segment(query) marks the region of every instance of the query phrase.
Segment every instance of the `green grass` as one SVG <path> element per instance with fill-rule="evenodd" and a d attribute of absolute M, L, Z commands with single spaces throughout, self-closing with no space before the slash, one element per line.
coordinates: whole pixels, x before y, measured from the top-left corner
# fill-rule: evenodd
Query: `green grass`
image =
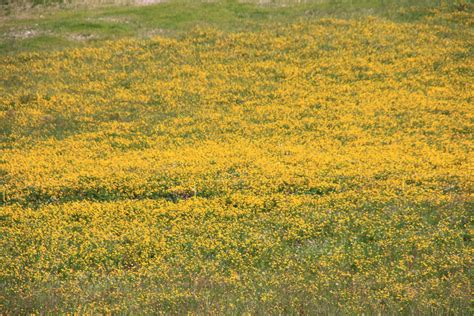
<path fill-rule="evenodd" d="M 414 21 L 429 14 L 428 8 L 438 6 L 442 1 L 449 6 L 456 6 L 463 1 L 419 0 L 375 0 L 359 1 L 340 0 L 312 1 L 302 4 L 292 3 L 292 1 L 275 1 L 266 5 L 260 5 L 256 3 L 244 3 L 228 0 L 215 2 L 187 1 L 175 1 L 147 6 L 114 6 L 74 9 L 66 7 L 64 9 L 50 8 L 32 9 L 30 13 L 23 13 L 20 19 L 16 14 L 7 14 L 2 17 L 0 28 L 0 54 L 12 54 L 25 51 L 51 50 L 95 44 L 101 41 L 127 37 L 135 37 L 144 38 L 156 35 L 167 36 L 177 36 L 197 26 L 208 26 L 227 31 L 256 30 L 280 23 L 286 24 L 303 19 L 310 20 L 325 17 L 335 17 L 344 18 L 374 15 L 399 21 Z M 409 10 L 401 10 L 405 8 L 412 8 Z"/>

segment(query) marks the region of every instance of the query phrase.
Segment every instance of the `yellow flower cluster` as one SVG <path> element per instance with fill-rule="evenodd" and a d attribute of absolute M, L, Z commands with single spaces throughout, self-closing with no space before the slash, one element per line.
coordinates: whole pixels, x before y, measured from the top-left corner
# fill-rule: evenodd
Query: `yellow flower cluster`
<path fill-rule="evenodd" d="M 471 13 L 436 13 L 447 23 L 430 23 L 430 16 L 420 23 L 397 23 L 378 18 L 346 20 L 328 19 L 284 25 L 256 32 L 224 33 L 214 29 L 196 29 L 182 38 L 128 39 L 108 42 L 101 46 L 40 53 L 25 53 L 0 59 L 0 225 L 0 313 L 153 313 L 265 313 L 284 314 L 317 313 L 463 313 L 469 309 L 470 270 L 474 253 L 471 244 L 472 178 L 473 74 Z"/>

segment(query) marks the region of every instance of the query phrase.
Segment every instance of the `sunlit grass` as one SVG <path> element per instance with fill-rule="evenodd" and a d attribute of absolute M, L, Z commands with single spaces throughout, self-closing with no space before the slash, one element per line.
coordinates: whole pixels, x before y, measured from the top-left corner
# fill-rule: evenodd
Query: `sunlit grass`
<path fill-rule="evenodd" d="M 468 314 L 470 309 L 472 193 L 471 158 L 473 124 L 472 61 L 473 15 L 471 6 L 409 7 L 376 9 L 310 6 L 259 6 L 229 2 L 217 4 L 165 4 L 147 8 L 119 7 L 93 11 L 60 11 L 39 20 L 10 20 L 7 28 L 17 25 L 27 28 L 39 22 L 38 30 L 55 30 L 3 42 L 0 64 L 0 304 L 0 314 L 122 313 L 139 314 Z"/>

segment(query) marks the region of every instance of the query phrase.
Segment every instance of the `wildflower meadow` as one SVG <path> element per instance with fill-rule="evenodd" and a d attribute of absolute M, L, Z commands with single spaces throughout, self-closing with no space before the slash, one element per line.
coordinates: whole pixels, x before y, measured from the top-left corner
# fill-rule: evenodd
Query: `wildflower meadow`
<path fill-rule="evenodd" d="M 438 2 L 424 7 L 392 4 L 389 14 L 363 7 L 354 10 L 306 4 L 283 6 L 231 2 L 199 4 L 183 16 L 199 20 L 170 22 L 149 36 L 139 36 L 137 29 L 116 28 L 119 36 L 80 42 L 50 41 L 47 46 L 37 38 L 4 40 L 0 46 L 0 314 L 124 314 L 261 315 L 420 314 L 472 315 L 472 243 L 474 11 L 471 3 Z M 178 8 L 180 2 L 129 9 L 156 12 Z M 102 15 L 125 21 L 118 8 L 105 8 Z M 197 12 L 214 9 L 229 13 L 203 18 Z M 58 21 L 48 20 L 37 25 L 45 28 Z M 81 16 L 86 22 L 93 18 L 85 13 Z M 25 18 L 11 23 L 31 23 Z"/>

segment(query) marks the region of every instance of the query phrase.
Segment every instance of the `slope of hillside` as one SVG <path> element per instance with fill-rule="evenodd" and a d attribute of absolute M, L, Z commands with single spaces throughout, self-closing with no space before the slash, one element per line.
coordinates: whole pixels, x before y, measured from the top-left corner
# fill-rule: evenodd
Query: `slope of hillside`
<path fill-rule="evenodd" d="M 470 224 L 472 220 L 472 156 L 473 106 L 472 9 L 435 8 L 409 23 L 379 17 L 317 18 L 292 22 L 266 21 L 268 27 L 229 32 L 218 27 L 196 26 L 176 37 L 126 38 L 81 47 L 49 51 L 25 51 L 0 57 L 0 313 L 106 313 L 291 314 L 360 313 L 469 314 L 472 255 Z"/>

